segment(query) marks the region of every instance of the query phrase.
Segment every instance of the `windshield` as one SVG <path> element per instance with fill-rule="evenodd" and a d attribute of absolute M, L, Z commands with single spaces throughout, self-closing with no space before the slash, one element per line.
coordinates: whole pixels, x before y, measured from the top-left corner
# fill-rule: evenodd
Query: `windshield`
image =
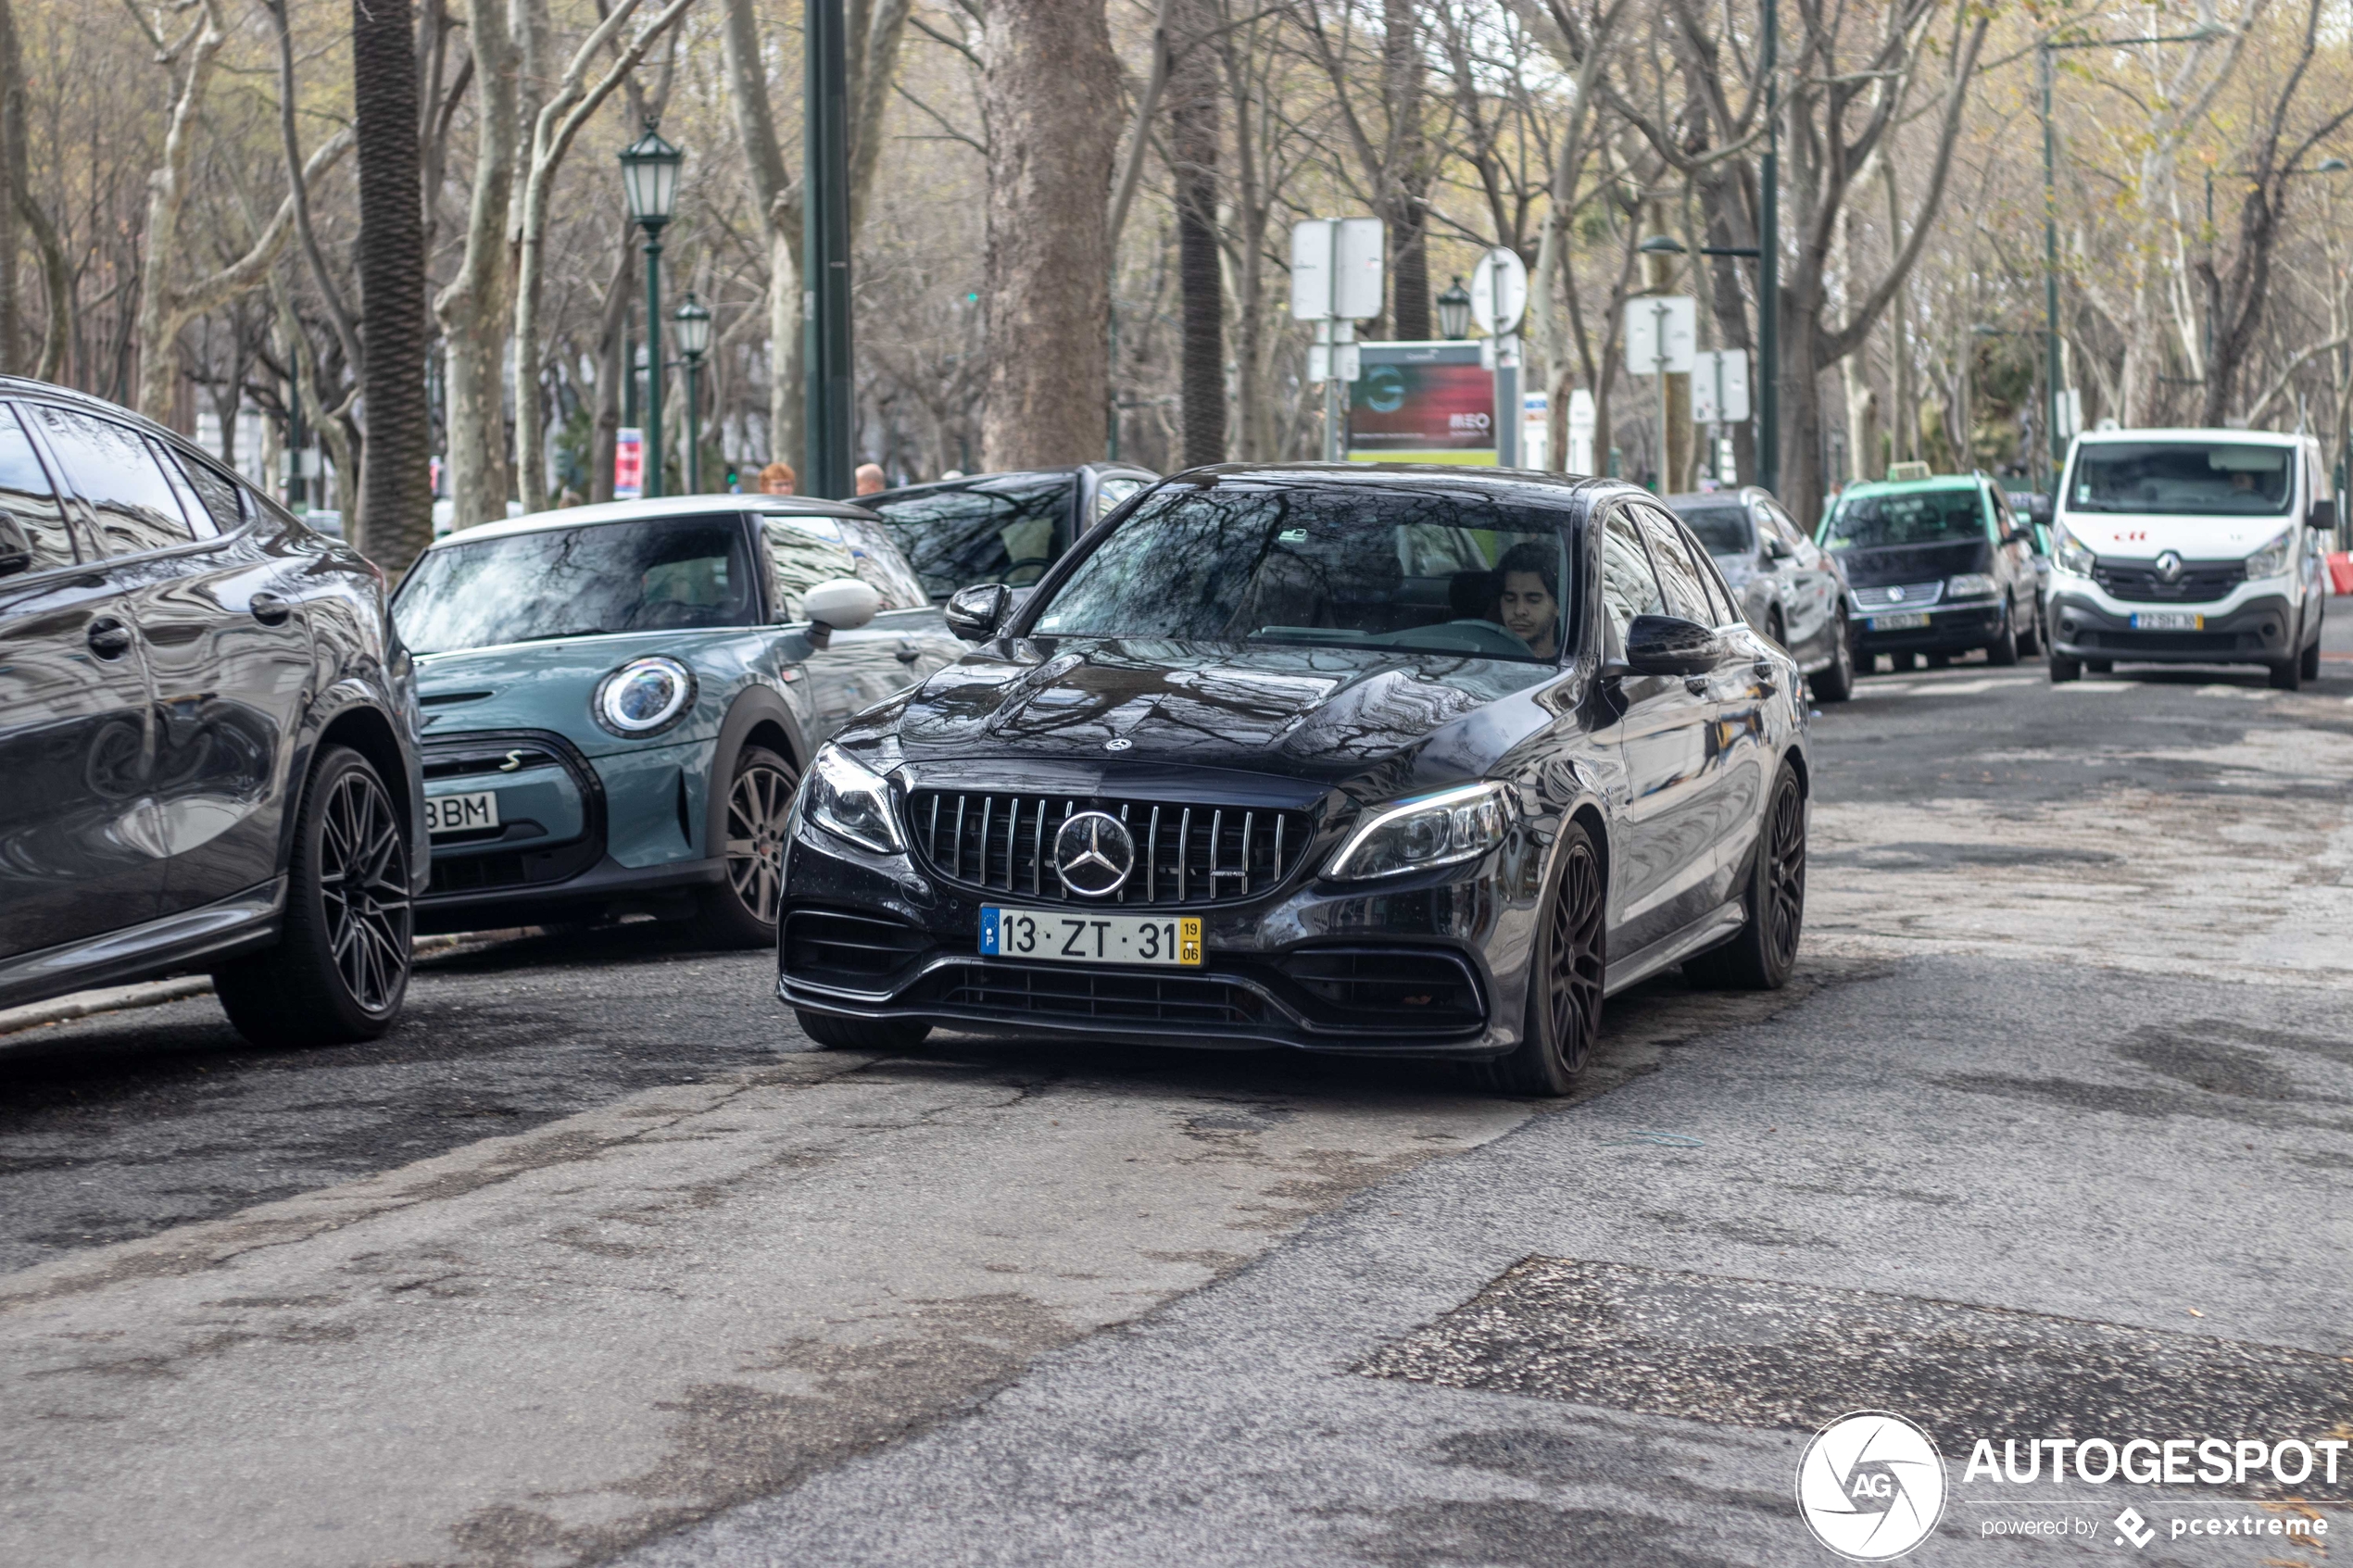
<path fill-rule="evenodd" d="M 1754 546 L 1749 520 L 1744 508 L 1737 506 L 1702 506 L 1680 512 L 1684 522 L 1710 554 L 1719 556 L 1746 555 Z"/>
<path fill-rule="evenodd" d="M 1081 634 L 1215 642 L 1380 646 L 1552 661 L 1571 638 L 1564 607 L 1572 602 L 1564 535 L 1554 513 L 1504 503 L 1469 487 L 1452 492 L 1356 484 L 1295 485 L 1226 482 L 1164 489 L 1129 515 L 1059 588 L 1030 627 L 1034 635 Z"/>
<path fill-rule="evenodd" d="M 1831 550 L 1950 543 L 1987 537 L 1984 511 L 1975 488 L 1865 495 L 1843 499 L 1824 532 L 1823 546 Z"/>
<path fill-rule="evenodd" d="M 543 530 L 430 550 L 416 562 L 394 604 L 394 619 L 403 641 L 417 654 L 605 633 L 751 624 L 758 619 L 758 602 L 737 519 L 730 515 Z"/>
<path fill-rule="evenodd" d="M 932 596 L 940 598 L 963 587 L 1000 582 L 1017 587 L 1034 585 L 1068 544 L 1069 503 L 1076 477 L 1063 476 L 1041 482 L 927 492 L 898 499 L 878 496 L 861 503 L 878 512 Z"/>
<path fill-rule="evenodd" d="M 2078 449 L 2067 504 L 2075 511 L 2267 516 L 2286 513 L 2293 498 L 2292 449 L 2275 445 L 2214 442 L 2087 443 Z"/>

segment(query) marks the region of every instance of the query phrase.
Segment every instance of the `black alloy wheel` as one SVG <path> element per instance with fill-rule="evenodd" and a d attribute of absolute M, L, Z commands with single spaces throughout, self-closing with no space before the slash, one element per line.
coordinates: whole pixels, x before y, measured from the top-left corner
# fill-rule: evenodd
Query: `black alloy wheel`
<path fill-rule="evenodd" d="M 1563 830 L 1552 897 L 1542 905 L 1538 943 L 1531 956 L 1528 1000 L 1520 1045 L 1505 1056 L 1479 1064 L 1479 1075 L 1488 1086 L 1508 1093 L 1560 1097 L 1571 1091 L 1589 1060 L 1599 1036 L 1604 992 L 1606 890 L 1601 858 L 1585 825 L 1572 822 Z"/>
<path fill-rule="evenodd" d="M 1818 701 L 1828 703 L 1844 702 L 1852 697 L 1856 673 L 1851 621 L 1842 608 L 1834 620 L 1832 662 L 1809 678 L 1810 691 Z"/>
<path fill-rule="evenodd" d="M 1781 763 L 1761 827 L 1745 893 L 1748 918 L 1734 939 L 1684 962 L 1684 973 L 1694 984 L 1714 988 L 1764 990 L 1781 988 L 1793 972 L 1803 930 L 1806 851 L 1806 798 L 1793 765 Z"/>
<path fill-rule="evenodd" d="M 763 746 L 745 746 L 736 756 L 724 799 L 724 884 L 705 889 L 699 900 L 698 934 L 706 945 L 724 947 L 756 947 L 774 945 L 782 893 L 782 857 L 789 814 L 799 784 L 798 773 L 784 758 Z"/>
<path fill-rule="evenodd" d="M 2308 681 L 2318 680 L 2321 676 L 2322 643 L 2316 638 L 2302 653 L 2299 668 L 2301 679 Z"/>
<path fill-rule="evenodd" d="M 2020 647 L 2014 608 L 2006 603 L 2001 629 L 1995 639 L 1986 646 L 1988 664 L 1994 667 L 2014 667 L 2020 662 Z"/>
<path fill-rule="evenodd" d="M 373 766 L 353 749 L 330 746 L 320 756 L 300 807 L 280 942 L 272 949 L 215 971 L 215 990 L 237 1031 L 259 1045 L 284 1047 L 363 1040 L 382 1035 L 397 1016 L 411 972 L 413 921 L 406 823 Z"/>

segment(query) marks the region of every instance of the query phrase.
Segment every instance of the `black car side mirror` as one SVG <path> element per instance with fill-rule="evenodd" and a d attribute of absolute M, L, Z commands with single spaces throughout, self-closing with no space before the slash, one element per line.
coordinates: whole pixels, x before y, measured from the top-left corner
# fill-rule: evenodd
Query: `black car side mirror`
<path fill-rule="evenodd" d="M 1761 548 L 1764 558 L 1769 561 L 1780 561 L 1792 558 L 1794 553 L 1785 542 L 1772 533 L 1761 533 Z"/>
<path fill-rule="evenodd" d="M 982 641 L 993 634 L 1005 619 L 1013 601 L 1013 590 L 1003 583 L 987 583 L 965 588 L 951 596 L 943 608 L 943 618 L 950 631 L 964 641 Z"/>
<path fill-rule="evenodd" d="M 2310 529 L 2332 532 L 2338 526 L 2337 508 L 2334 499 L 2315 501 L 2308 514 L 2307 524 Z"/>
<path fill-rule="evenodd" d="M 1713 670 L 1722 657 L 1721 638 L 1715 631 L 1679 617 L 1643 614 L 1634 618 L 1627 633 L 1626 665 L 1636 673 L 1667 676 L 1704 675 Z"/>
<path fill-rule="evenodd" d="M 23 526 L 11 513 L 0 508 L 0 578 L 27 571 L 31 566 L 33 558 L 31 539 Z"/>

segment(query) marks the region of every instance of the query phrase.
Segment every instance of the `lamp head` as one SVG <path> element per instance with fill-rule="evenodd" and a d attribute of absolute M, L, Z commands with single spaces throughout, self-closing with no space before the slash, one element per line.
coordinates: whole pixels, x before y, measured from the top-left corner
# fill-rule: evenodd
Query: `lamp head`
<path fill-rule="evenodd" d="M 660 136 L 654 121 L 649 119 L 640 138 L 620 153 L 626 205 L 631 220 L 650 230 L 657 230 L 672 220 L 674 210 L 678 176 L 685 152 Z"/>
<path fill-rule="evenodd" d="M 709 349 L 711 332 L 711 313 L 690 290 L 673 314 L 676 341 L 680 353 L 690 361 L 698 361 Z"/>
<path fill-rule="evenodd" d="M 1460 340 L 1467 335 L 1473 303 L 1460 275 L 1455 275 L 1451 287 L 1437 295 L 1434 303 L 1439 318 L 1441 333 L 1449 340 Z"/>

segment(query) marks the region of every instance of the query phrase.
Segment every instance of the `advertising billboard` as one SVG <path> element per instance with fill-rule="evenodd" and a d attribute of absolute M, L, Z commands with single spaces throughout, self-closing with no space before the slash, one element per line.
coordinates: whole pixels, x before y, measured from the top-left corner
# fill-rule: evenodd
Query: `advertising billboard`
<path fill-rule="evenodd" d="M 1479 344 L 1468 342 L 1362 344 L 1360 375 L 1351 385 L 1347 449 L 1349 460 L 1492 465 L 1497 461 L 1493 372 L 1482 366 Z"/>

